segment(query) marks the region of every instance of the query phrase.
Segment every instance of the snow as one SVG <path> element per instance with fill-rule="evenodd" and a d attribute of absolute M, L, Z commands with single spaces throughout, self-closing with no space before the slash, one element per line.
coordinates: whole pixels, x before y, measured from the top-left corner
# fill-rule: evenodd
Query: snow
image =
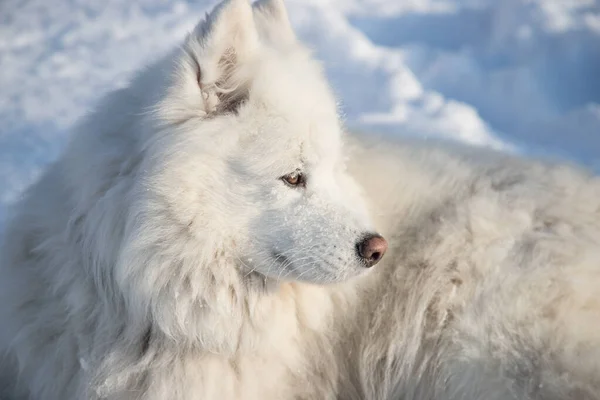
<path fill-rule="evenodd" d="M 299 35 L 323 61 L 349 125 L 396 134 L 446 137 L 473 144 L 520 152 L 556 155 L 600 169 L 600 0 L 287 0 L 292 21 Z M 131 73 L 177 44 L 215 2 L 204 0 L 4 0 L 0 5 L 0 222 L 6 214 L 6 205 L 18 199 L 19 194 L 63 148 L 71 125 L 92 106 L 103 93 L 126 84 Z"/>

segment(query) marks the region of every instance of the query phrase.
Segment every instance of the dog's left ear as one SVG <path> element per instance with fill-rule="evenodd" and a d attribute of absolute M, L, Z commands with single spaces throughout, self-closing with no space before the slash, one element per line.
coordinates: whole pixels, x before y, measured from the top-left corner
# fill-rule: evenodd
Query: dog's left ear
<path fill-rule="evenodd" d="M 253 6 L 257 27 L 262 36 L 268 40 L 271 44 L 284 46 L 292 44 L 296 41 L 296 38 L 288 16 L 287 10 L 283 0 L 258 0 Z"/>
<path fill-rule="evenodd" d="M 247 96 L 247 80 L 244 75 L 245 67 L 252 58 L 256 55 L 259 44 L 258 32 L 254 20 L 252 7 L 247 0 L 225 0 L 210 13 L 203 22 L 198 25 L 192 35 L 188 38 L 187 49 L 197 65 L 197 81 L 203 98 L 204 110 L 208 115 L 221 112 L 235 111 Z"/>

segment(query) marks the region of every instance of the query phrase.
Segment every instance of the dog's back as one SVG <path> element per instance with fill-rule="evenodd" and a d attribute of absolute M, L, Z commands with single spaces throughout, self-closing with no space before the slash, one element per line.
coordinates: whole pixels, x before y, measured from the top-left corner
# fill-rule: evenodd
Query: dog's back
<path fill-rule="evenodd" d="M 363 315 L 372 328 L 363 349 L 365 368 L 385 368 L 367 379 L 373 398 L 385 398 L 385 393 L 395 392 L 398 399 L 600 399 L 600 207 L 600 180 L 591 174 L 568 166 L 533 162 L 484 150 L 359 136 L 354 152 L 353 174 L 367 190 L 372 210 L 381 210 L 379 225 L 392 242 L 392 252 L 385 261 L 385 271 L 377 277 Z"/>

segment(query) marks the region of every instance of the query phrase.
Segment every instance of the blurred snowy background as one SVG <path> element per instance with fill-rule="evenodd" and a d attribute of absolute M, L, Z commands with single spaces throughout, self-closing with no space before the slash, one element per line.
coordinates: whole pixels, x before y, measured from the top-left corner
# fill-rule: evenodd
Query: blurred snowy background
<path fill-rule="evenodd" d="M 347 124 L 400 134 L 440 136 L 479 145 L 567 158 L 600 170 L 600 0 L 287 0 L 292 21 L 299 35 L 325 63 L 329 77 L 342 102 Z M 166 49 L 180 41 L 216 1 L 212 0 L 1 0 L 0 5 L 0 224 L 6 213 L 6 207 L 62 149 L 74 121 L 93 106 L 101 94 L 125 84 L 133 71 L 164 53 Z"/>

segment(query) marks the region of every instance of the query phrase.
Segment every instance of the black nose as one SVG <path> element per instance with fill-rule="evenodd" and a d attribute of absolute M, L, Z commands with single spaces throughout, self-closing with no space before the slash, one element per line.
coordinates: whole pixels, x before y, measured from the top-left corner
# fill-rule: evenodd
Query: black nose
<path fill-rule="evenodd" d="M 363 261 L 367 268 L 371 267 L 378 263 L 382 258 L 386 251 L 388 246 L 387 242 L 382 236 L 374 234 L 370 234 L 357 244 L 357 252 L 359 257 Z"/>

